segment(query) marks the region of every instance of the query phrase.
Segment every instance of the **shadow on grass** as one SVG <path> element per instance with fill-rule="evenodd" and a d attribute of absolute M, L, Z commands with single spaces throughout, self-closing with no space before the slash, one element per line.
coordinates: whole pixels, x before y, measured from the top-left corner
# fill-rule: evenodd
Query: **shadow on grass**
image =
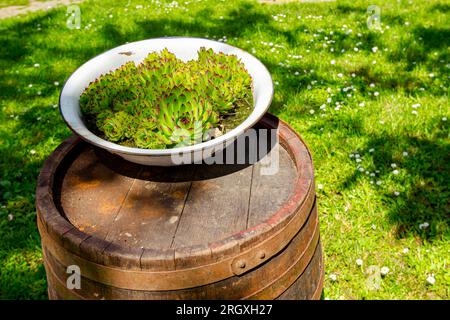
<path fill-rule="evenodd" d="M 431 8 L 432 11 L 438 11 L 444 13 L 448 13 L 450 10 L 450 4 L 442 3 L 437 3 L 439 4 L 434 4 Z"/>
<path fill-rule="evenodd" d="M 395 136 L 384 134 L 371 136 L 363 152 L 359 152 L 362 158 L 372 158 L 373 166 L 364 170 L 372 171 L 379 170 L 378 174 L 372 179 L 383 181 L 395 177 L 391 164 L 395 163 L 401 172 L 402 177 L 397 179 L 396 183 L 403 183 L 402 190 L 398 196 L 393 193 L 398 190 L 385 191 L 384 197 L 389 221 L 395 226 L 397 238 L 402 238 L 413 235 L 423 240 L 445 239 L 449 237 L 450 219 L 450 207 L 448 201 L 450 194 L 449 184 L 450 178 L 450 143 L 438 143 L 436 139 L 425 139 L 403 135 Z M 363 172 L 356 171 L 353 175 L 347 177 L 341 185 L 340 189 L 354 189 L 359 181 L 369 177 Z M 404 147 L 414 151 L 405 156 L 400 156 Z M 422 229 L 418 226 L 425 222 L 429 222 L 429 229 Z M 440 128 L 435 135 L 445 135 L 444 128 Z M 354 128 L 357 135 L 362 134 L 356 125 Z M 375 152 L 371 153 L 367 150 L 374 148 Z M 439 119 L 435 119 L 437 123 L 439 123 Z"/>

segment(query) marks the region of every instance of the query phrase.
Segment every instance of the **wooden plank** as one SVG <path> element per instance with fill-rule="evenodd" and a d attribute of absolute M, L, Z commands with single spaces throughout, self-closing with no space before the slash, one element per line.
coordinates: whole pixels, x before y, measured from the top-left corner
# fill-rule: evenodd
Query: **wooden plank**
<path fill-rule="evenodd" d="M 203 244 L 229 236 L 244 229 L 246 225 L 248 210 L 252 170 L 252 166 L 249 166 L 237 171 L 229 170 L 234 165 L 211 165 L 207 166 L 202 166 L 201 170 L 197 170 L 190 192 L 186 201 L 185 207 L 176 233 L 172 247 L 176 248 L 179 247 Z"/>
<path fill-rule="evenodd" d="M 276 156 L 273 155 L 274 152 L 279 152 L 279 165 L 278 172 L 273 175 L 265 175 L 263 169 L 267 166 L 264 159 L 256 164 L 254 168 L 250 202 L 249 215 L 247 225 L 248 229 L 264 221 L 280 208 L 281 208 L 292 193 L 295 182 L 297 178 L 297 173 L 292 160 L 286 150 L 280 146 L 280 147 L 272 150 L 266 157 L 276 159 Z"/>
<path fill-rule="evenodd" d="M 121 175 L 104 165 L 98 158 L 93 148 L 88 147 L 76 158 L 68 169 L 63 180 L 60 192 L 60 201 L 66 217 L 71 223 L 81 231 L 100 238 L 104 239 L 108 232 L 110 226 L 117 214 L 134 179 L 133 178 Z"/>
<path fill-rule="evenodd" d="M 194 173 L 193 167 L 159 168 L 147 167 L 139 176 L 131 188 L 110 229 L 106 238 L 107 240 L 125 247 L 161 249 L 169 248 L 172 242 L 191 184 Z"/>

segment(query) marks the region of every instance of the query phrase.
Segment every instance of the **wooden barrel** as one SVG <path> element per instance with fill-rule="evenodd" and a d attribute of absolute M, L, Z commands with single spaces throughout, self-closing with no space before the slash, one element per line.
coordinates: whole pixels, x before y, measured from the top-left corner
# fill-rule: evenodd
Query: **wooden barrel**
<path fill-rule="evenodd" d="M 311 155 L 301 138 L 287 125 L 273 116 L 265 115 L 256 128 L 276 130 L 278 144 L 272 141 L 257 163 L 229 164 L 197 164 L 166 168 L 135 165 L 92 146 L 74 136 L 62 143 L 47 160 L 38 179 L 36 202 L 38 214 L 38 226 L 41 237 L 50 299 L 319 299 L 322 291 L 323 269 Z M 80 288 L 67 287 L 67 279 L 72 276 L 69 266 L 78 266 L 80 273 Z M 276 174 L 267 174 L 267 157 L 279 163 Z"/>

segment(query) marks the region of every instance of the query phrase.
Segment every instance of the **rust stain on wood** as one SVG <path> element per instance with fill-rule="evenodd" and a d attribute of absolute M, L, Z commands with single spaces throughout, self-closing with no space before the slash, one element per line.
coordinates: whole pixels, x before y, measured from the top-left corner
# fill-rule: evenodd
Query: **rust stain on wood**
<path fill-rule="evenodd" d="M 117 207 L 116 205 L 109 202 L 104 201 L 100 201 L 99 208 L 98 212 L 101 213 L 106 214 L 110 214 Z"/>
<path fill-rule="evenodd" d="M 101 181 L 99 180 L 89 180 L 87 181 L 75 176 L 76 177 L 71 177 L 71 179 L 67 181 L 69 187 L 73 189 L 88 189 L 97 188 L 101 183 Z"/>

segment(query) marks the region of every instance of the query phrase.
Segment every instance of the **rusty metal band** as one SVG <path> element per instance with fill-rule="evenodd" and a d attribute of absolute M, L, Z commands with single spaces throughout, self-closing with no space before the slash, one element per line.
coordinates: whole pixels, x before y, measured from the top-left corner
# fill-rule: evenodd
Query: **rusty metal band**
<path fill-rule="evenodd" d="M 289 268 L 284 271 L 280 276 L 272 281 L 272 282 L 251 295 L 243 298 L 243 299 L 266 300 L 271 300 L 277 298 L 290 287 L 303 272 L 307 267 L 311 261 L 316 251 L 319 244 L 319 232 L 318 223 L 316 223 L 314 228 L 314 234 L 308 242 L 305 248 Z"/>
<path fill-rule="evenodd" d="M 277 298 L 293 284 L 305 270 L 311 262 L 313 257 L 319 249 L 320 243 L 318 220 L 316 215 L 313 228 L 314 228 L 313 234 L 304 250 L 300 252 L 295 258 L 294 263 L 288 268 L 277 278 L 267 284 L 262 288 L 241 299 L 258 299 L 271 300 Z M 49 278 L 49 285 L 58 293 L 56 298 L 60 297 L 64 299 L 89 299 L 75 290 L 71 290 L 66 287 L 64 280 L 60 278 L 55 271 L 51 263 L 45 263 L 45 267 Z M 320 298 L 322 285 L 321 284 L 323 272 L 322 264 L 320 262 L 321 276 L 317 284 L 317 288 L 311 298 L 316 299 L 318 290 Z M 49 261 L 46 251 L 43 249 L 45 260 Z M 173 292 L 174 296 L 178 295 L 176 290 Z M 296 246 L 291 249 L 295 250 Z"/>
<path fill-rule="evenodd" d="M 241 274 L 250 270 L 265 262 L 271 257 L 279 252 L 288 244 L 303 225 L 311 213 L 314 197 L 310 188 L 305 202 L 297 209 L 301 212 L 308 211 L 309 215 L 296 214 L 285 226 L 272 236 L 258 244 L 254 247 L 235 256 L 224 259 L 217 262 L 197 267 L 177 270 L 148 272 L 150 271 L 129 270 L 97 264 L 69 252 L 50 238 L 38 219 L 38 226 L 43 243 L 54 256 L 65 265 L 77 264 L 83 270 L 86 277 L 92 280 L 104 283 L 116 287 L 139 290 L 154 290 L 161 291 L 195 287 L 222 280 L 237 274 Z M 243 260 L 245 268 L 238 266 Z"/>
<path fill-rule="evenodd" d="M 254 268 L 263 263 L 286 247 L 304 225 L 307 218 L 314 213 L 312 207 L 314 196 L 309 196 L 299 210 L 304 210 L 303 205 L 310 209 L 308 215 L 297 214 L 286 226 L 275 234 L 254 247 L 234 257 L 230 257 L 214 263 L 202 265 L 198 267 L 177 270 L 161 271 L 129 270 L 101 265 L 78 256 L 73 253 L 69 252 L 58 244 L 48 235 L 38 219 L 38 226 L 41 236 L 42 245 L 64 265 L 78 265 L 86 278 L 111 286 L 133 290 L 160 291 L 184 289 L 205 285 L 228 278 L 236 274 L 236 267 L 237 261 L 244 261 L 246 268 L 241 274 Z M 265 253 L 264 257 L 261 256 L 261 251 Z"/>

